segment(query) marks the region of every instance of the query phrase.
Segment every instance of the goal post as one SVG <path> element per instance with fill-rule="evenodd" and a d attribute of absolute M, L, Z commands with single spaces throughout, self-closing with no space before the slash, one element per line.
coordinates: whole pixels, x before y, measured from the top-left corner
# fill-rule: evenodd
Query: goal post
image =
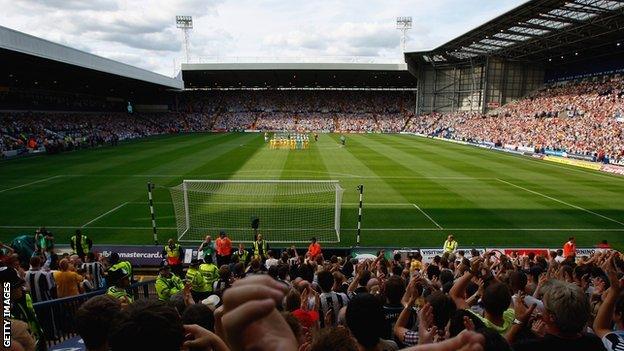
<path fill-rule="evenodd" d="M 201 242 L 206 235 L 216 236 L 223 229 L 232 240 L 238 242 L 253 242 L 254 232 L 252 222 L 257 219 L 258 232 L 269 242 L 278 243 L 308 243 L 311 237 L 316 237 L 320 242 L 333 243 L 340 242 L 340 221 L 343 190 L 338 180 L 183 180 L 181 184 L 170 188 L 176 223 L 178 240 L 184 242 Z"/>

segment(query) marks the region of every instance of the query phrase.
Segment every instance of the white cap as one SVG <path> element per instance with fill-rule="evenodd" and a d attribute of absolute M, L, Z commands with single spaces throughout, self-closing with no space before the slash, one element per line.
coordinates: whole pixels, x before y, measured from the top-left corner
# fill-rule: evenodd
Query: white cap
<path fill-rule="evenodd" d="M 200 302 L 212 309 L 213 311 L 216 309 L 220 302 L 220 299 L 218 295 L 211 295 L 205 299 Z"/>

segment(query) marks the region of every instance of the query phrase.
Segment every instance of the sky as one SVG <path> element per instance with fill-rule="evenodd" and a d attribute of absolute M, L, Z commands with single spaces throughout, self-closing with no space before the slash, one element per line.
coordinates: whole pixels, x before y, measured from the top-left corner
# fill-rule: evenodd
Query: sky
<path fill-rule="evenodd" d="M 236 57 L 267 59 L 271 57 L 286 58 L 321 58 L 334 57 L 339 60 L 354 56 L 401 59 L 400 33 L 396 28 L 396 16 L 412 16 L 414 26 L 408 33 L 407 52 L 432 49 L 525 2 L 527 0 L 367 0 L 281 0 L 0 0 L 0 25 L 95 54 L 172 77 L 184 59 L 183 34 L 175 25 L 175 15 L 188 15 L 193 17 L 194 27 L 190 34 L 190 54 L 193 61 L 201 58 L 231 60 Z"/>

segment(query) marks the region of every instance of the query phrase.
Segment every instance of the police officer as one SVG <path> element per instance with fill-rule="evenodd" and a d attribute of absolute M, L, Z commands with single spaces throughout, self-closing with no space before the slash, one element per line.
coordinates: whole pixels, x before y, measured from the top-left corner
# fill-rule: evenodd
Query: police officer
<path fill-rule="evenodd" d="M 263 238 L 262 234 L 258 234 L 257 239 L 253 244 L 253 247 L 254 257 L 263 261 L 266 260 L 268 247 L 266 242 Z"/>
<path fill-rule="evenodd" d="M 238 262 L 241 262 L 246 267 L 249 262 L 249 253 L 244 247 L 243 243 L 239 243 L 239 247 L 237 251 L 232 254 L 237 257 L 238 257 Z"/>
<path fill-rule="evenodd" d="M 165 245 L 162 254 L 166 260 L 169 267 L 172 272 L 179 277 L 183 277 L 182 256 L 182 249 L 180 245 L 170 238 L 167 245 Z"/>
<path fill-rule="evenodd" d="M 74 237 L 73 235 L 70 240 L 70 245 L 72 250 L 72 254 L 76 254 L 80 257 L 83 262 L 86 255 L 89 251 L 90 252 L 93 244 L 91 239 L 90 239 L 85 235 L 82 234 L 80 229 L 76 229 Z"/>
<path fill-rule="evenodd" d="M 126 271 L 129 277 L 130 284 L 131 283 L 133 283 L 133 269 L 132 264 L 128 261 L 121 261 L 120 258 L 119 254 L 115 252 L 112 252 L 109 258 L 109 264 L 111 265 L 108 270 L 109 273 L 116 270 L 122 269 Z"/>
<path fill-rule="evenodd" d="M 205 262 L 199 265 L 199 270 L 205 278 L 207 283 L 210 287 L 210 293 L 213 289 L 214 282 L 218 281 L 220 277 L 219 272 L 219 268 L 212 262 L 212 258 L 209 256 L 205 258 Z"/>
<path fill-rule="evenodd" d="M 444 253 L 450 253 L 448 254 L 455 252 L 457 249 L 458 243 L 455 239 L 453 235 L 448 235 L 447 239 L 444 243 L 443 247 Z"/>
<path fill-rule="evenodd" d="M 197 302 L 202 300 L 206 298 L 210 295 L 213 290 L 212 284 L 210 284 L 206 278 L 199 269 L 200 264 L 200 260 L 194 258 L 191 262 L 186 274 L 186 280 L 191 286 L 191 293 L 193 300 Z"/>
<path fill-rule="evenodd" d="M 115 270 L 109 271 L 107 278 L 110 286 L 107 291 L 107 295 L 117 299 L 123 304 L 129 304 L 134 302 L 134 298 L 129 294 L 128 295 L 127 289 L 130 285 L 130 273 L 123 268 L 120 268 Z"/>
<path fill-rule="evenodd" d="M 164 301 L 169 301 L 172 295 L 184 290 L 184 283 L 181 278 L 171 273 L 170 267 L 166 261 L 163 261 L 161 264 L 159 274 L 156 280 L 155 285 L 159 300 Z"/>

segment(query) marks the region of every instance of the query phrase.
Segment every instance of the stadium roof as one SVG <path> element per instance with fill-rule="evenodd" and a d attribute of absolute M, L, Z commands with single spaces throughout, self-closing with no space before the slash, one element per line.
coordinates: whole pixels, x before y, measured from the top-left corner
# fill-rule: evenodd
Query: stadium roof
<path fill-rule="evenodd" d="M 187 89 L 411 89 L 416 89 L 416 78 L 408 72 L 406 63 L 331 62 L 258 62 L 252 63 L 238 62 L 228 63 L 198 63 L 182 64 L 182 75 Z"/>
<path fill-rule="evenodd" d="M 108 93 L 115 92 L 114 95 L 127 94 L 149 90 L 163 90 L 173 89 L 178 90 L 183 88 L 183 82 L 178 79 L 171 78 L 152 72 L 55 43 L 7 28 L 0 26 L 0 85 L 5 85 L 10 87 L 48 89 L 52 90 L 75 91 L 86 93 Z"/>
<path fill-rule="evenodd" d="M 512 60 L 553 62 L 564 59 L 576 60 L 608 54 L 617 48 L 621 50 L 624 46 L 618 45 L 619 41 L 624 41 L 624 0 L 531 0 L 492 20 L 430 51 L 407 53 L 411 58 L 435 64 L 453 63 L 458 61 L 475 60 L 490 56 L 497 56 Z"/>

